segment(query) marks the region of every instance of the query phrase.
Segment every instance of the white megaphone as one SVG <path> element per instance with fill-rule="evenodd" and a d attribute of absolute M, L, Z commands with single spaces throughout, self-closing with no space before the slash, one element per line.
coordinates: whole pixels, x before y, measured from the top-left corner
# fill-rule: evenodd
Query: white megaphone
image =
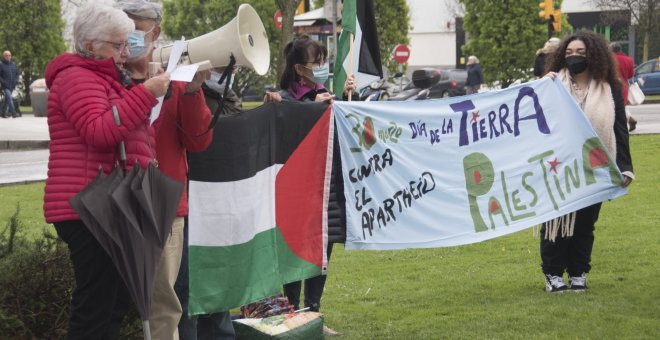
<path fill-rule="evenodd" d="M 200 64 L 198 70 L 227 66 L 230 62 L 230 54 L 234 55 L 237 66 L 246 66 L 253 69 L 258 75 L 263 75 L 268 71 L 270 62 L 270 52 L 268 38 L 263 23 L 254 8 L 246 3 L 239 6 L 237 15 L 227 24 L 213 31 L 185 42 L 185 46 L 180 63 L 185 64 Z M 163 65 L 167 63 L 173 45 L 156 48 L 153 54 L 152 61 Z"/>

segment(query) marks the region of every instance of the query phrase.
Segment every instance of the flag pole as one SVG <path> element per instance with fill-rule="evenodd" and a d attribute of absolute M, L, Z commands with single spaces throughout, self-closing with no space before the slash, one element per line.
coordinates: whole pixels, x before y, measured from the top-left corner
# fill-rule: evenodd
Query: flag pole
<path fill-rule="evenodd" d="M 353 33 L 350 33 L 349 40 L 349 73 L 348 71 L 347 77 L 349 77 L 352 73 L 353 75 Z M 352 92 L 351 90 L 348 94 L 348 102 L 352 101 Z"/>

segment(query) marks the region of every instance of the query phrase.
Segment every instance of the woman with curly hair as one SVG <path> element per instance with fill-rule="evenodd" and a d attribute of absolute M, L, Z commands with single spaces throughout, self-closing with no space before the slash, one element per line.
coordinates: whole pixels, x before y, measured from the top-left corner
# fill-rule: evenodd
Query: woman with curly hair
<path fill-rule="evenodd" d="M 624 176 L 623 186 L 627 187 L 634 179 L 633 170 L 628 141 L 628 132 L 623 97 L 615 63 L 604 39 L 591 31 L 580 31 L 563 39 L 548 61 L 547 66 L 548 76 L 553 79 L 558 78 L 580 107 L 610 154 L 616 159 L 617 166 Z M 586 290 L 586 275 L 590 270 L 591 255 L 594 239 L 594 227 L 599 215 L 601 202 L 543 224 L 541 231 L 540 250 L 547 292 L 562 292 L 567 290 L 581 292 Z M 566 270 L 568 274 L 568 285 L 564 284 L 563 275 Z"/>

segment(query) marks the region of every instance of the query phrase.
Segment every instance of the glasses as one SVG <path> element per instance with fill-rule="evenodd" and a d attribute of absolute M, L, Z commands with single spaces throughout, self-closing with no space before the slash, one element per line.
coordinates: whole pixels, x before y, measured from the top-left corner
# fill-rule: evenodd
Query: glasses
<path fill-rule="evenodd" d="M 129 43 L 128 41 L 116 42 L 109 41 L 105 40 L 98 40 L 98 41 L 107 43 L 113 46 L 117 51 L 122 52 L 127 47 Z"/>
<path fill-rule="evenodd" d="M 313 61 L 304 61 L 305 64 L 311 64 L 320 66 L 326 63 L 326 60 L 315 60 Z"/>

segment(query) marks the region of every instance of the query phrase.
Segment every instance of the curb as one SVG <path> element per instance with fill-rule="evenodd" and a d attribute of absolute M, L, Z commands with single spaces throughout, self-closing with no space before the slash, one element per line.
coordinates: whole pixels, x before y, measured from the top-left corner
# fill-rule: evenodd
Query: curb
<path fill-rule="evenodd" d="M 16 182 L 14 182 L 0 183 L 0 188 L 5 187 L 16 186 L 21 185 L 25 185 L 37 183 L 45 183 L 46 179 L 35 179 L 33 180 L 24 180 Z"/>
<path fill-rule="evenodd" d="M 48 140 L 7 140 L 3 141 L 0 141 L 0 151 L 25 151 L 41 149 L 48 149 L 50 141 Z"/>

